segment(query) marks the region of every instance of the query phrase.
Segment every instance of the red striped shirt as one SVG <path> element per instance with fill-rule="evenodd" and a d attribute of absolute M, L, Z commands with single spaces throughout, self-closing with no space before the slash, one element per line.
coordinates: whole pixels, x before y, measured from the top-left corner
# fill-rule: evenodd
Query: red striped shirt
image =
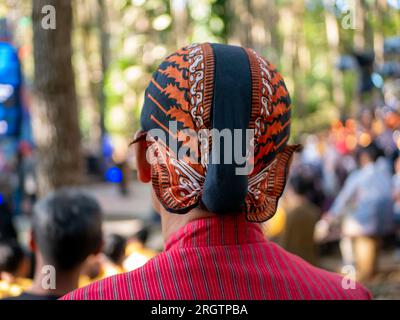
<path fill-rule="evenodd" d="M 341 276 L 313 267 L 298 257 L 287 252 L 272 242 L 266 240 L 259 225 L 245 221 L 243 217 L 215 217 L 193 221 L 171 237 L 167 243 L 165 251 L 150 261 L 145 266 L 132 272 L 111 277 L 75 291 L 62 298 L 80 300 L 84 299 L 95 300 L 125 299 L 148 300 L 178 299 L 195 300 L 253 300 L 278 299 L 371 299 L 370 293 L 357 283 L 355 289 L 343 289 Z"/>

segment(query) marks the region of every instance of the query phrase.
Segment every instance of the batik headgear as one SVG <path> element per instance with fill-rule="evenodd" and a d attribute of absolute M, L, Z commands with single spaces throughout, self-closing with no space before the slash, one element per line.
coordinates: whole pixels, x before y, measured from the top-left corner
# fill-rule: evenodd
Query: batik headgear
<path fill-rule="evenodd" d="M 145 93 L 145 99 L 141 117 L 142 131 L 146 134 L 149 148 L 152 152 L 150 159 L 153 187 L 158 198 L 168 212 L 183 214 L 198 206 L 202 206 L 209 211 L 218 214 L 246 213 L 247 220 L 255 222 L 262 222 L 268 220 L 275 214 L 278 201 L 284 189 L 290 161 L 293 154 L 300 147 L 288 145 L 291 116 L 291 101 L 283 80 L 275 67 L 252 50 L 234 46 L 204 43 L 191 45 L 179 50 L 166 58 L 155 73 Z M 243 165 L 234 158 L 231 163 L 213 161 L 218 158 L 223 159 L 226 153 L 233 152 L 233 142 L 223 138 L 217 146 L 209 133 L 213 130 L 233 132 L 249 129 L 253 132 L 254 138 L 250 143 L 254 156 L 247 159 L 252 169 L 247 175 L 237 174 L 237 169 Z M 249 146 L 243 133 L 238 144 Z M 189 152 L 183 156 L 179 156 L 179 151 L 184 146 Z M 196 138 L 188 138 L 188 131 L 196 133 Z M 155 138 L 154 132 L 164 133 Z M 178 145 L 172 148 L 173 142 Z M 199 160 L 194 162 L 188 158 Z M 145 138 L 145 134 L 138 138 Z"/>

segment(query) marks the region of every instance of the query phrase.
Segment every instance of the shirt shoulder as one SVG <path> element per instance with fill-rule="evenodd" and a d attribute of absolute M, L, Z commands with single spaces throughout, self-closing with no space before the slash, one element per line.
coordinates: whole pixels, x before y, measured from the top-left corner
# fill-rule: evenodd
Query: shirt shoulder
<path fill-rule="evenodd" d="M 84 287 L 78 289 L 62 297 L 61 300 L 143 300 L 150 299 L 150 297 L 146 297 L 146 283 L 155 275 L 154 270 L 154 265 L 155 261 L 161 254 L 160 255 L 150 260 L 143 266 L 133 271 L 119 274 L 94 282 Z"/>
<path fill-rule="evenodd" d="M 179 295 L 174 296 L 175 290 L 163 292 L 170 287 L 173 278 L 182 279 L 185 269 L 181 264 L 179 259 L 173 259 L 183 254 L 191 255 L 191 249 L 177 252 L 164 252 L 159 255 L 140 268 L 132 272 L 122 274 L 99 281 L 70 293 L 61 299 L 66 300 L 160 300 L 164 298 L 163 294 L 170 298 L 179 299 Z M 315 267 L 296 256 L 287 252 L 276 244 L 269 243 L 267 252 L 271 254 L 267 256 L 267 260 L 272 264 L 268 267 L 272 270 L 265 276 L 271 278 L 273 283 L 280 288 L 287 286 L 291 293 L 283 296 L 288 296 L 288 298 L 315 300 L 368 300 L 372 298 L 370 292 L 359 284 L 348 280 L 344 277 Z M 197 274 L 197 266 L 192 265 L 192 272 Z M 245 270 L 253 270 L 249 264 Z M 224 263 L 220 262 L 221 268 L 225 267 Z M 233 250 L 240 250 L 236 246 Z M 245 253 L 245 248 L 241 249 Z M 202 290 L 196 287 L 195 289 Z"/>
<path fill-rule="evenodd" d="M 286 270 L 285 274 L 288 278 L 293 277 L 305 287 L 311 287 L 312 291 L 312 300 L 372 300 L 372 295 L 368 289 L 353 279 L 353 270 L 344 270 L 348 274 L 343 275 L 325 270 L 314 266 L 305 261 L 299 257 L 286 251 L 282 248 L 275 244 L 273 246 L 275 251 L 280 251 L 280 253 L 287 262 L 288 270 Z M 294 275 L 294 270 L 303 276 Z"/>

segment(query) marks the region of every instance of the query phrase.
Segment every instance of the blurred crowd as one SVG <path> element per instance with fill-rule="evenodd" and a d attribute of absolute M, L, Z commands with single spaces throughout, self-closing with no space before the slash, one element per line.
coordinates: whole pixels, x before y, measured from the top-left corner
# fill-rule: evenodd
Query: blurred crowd
<path fill-rule="evenodd" d="M 318 265 L 318 248 L 327 243 L 339 243 L 343 266 L 352 266 L 356 271 L 357 280 L 365 281 L 372 280 L 378 269 L 379 254 L 383 245 L 395 247 L 394 259 L 400 262 L 400 236 L 399 232 L 400 212 L 400 160 L 399 156 L 400 138 L 399 124 L 400 118 L 392 109 L 386 107 L 374 111 L 366 110 L 361 113 L 358 120 L 352 119 L 334 122 L 329 130 L 313 135 L 308 135 L 304 140 L 304 149 L 301 155 L 294 160 L 288 187 L 276 217 L 266 225 L 267 233 L 288 250 L 301 256 L 312 263 Z"/>
<path fill-rule="evenodd" d="M 86 286 L 92 282 L 124 272 L 135 270 L 140 267 L 158 253 L 146 247 L 150 230 L 145 226 L 127 238 L 116 234 L 103 234 L 102 228 L 103 220 L 102 210 L 96 200 L 80 190 L 70 189 L 62 189 L 38 201 L 34 207 L 31 217 L 31 228 L 28 248 L 23 247 L 19 242 L 12 224 L 1 224 L 0 237 L 0 299 L 5 298 L 36 300 L 54 300 L 79 287 Z"/>

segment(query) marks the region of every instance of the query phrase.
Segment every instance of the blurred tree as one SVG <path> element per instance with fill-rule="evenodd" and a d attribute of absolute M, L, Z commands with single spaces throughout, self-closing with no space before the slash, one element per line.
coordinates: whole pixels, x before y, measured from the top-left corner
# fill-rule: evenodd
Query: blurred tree
<path fill-rule="evenodd" d="M 252 47 L 251 27 L 251 23 L 253 19 L 252 15 L 251 0 L 239 0 L 235 1 L 229 1 L 229 11 L 231 12 L 232 20 L 230 25 L 229 34 L 229 42 L 233 44 L 242 45 L 246 47 Z"/>
<path fill-rule="evenodd" d="M 176 46 L 179 48 L 185 46 L 187 41 L 187 37 L 186 33 L 188 24 L 188 12 L 186 4 L 186 0 L 171 0 L 171 9 L 173 21 L 173 25 L 174 35 L 176 39 Z"/>
<path fill-rule="evenodd" d="M 35 68 L 34 77 L 35 83 L 34 87 L 33 124 L 39 158 L 37 172 L 40 195 L 61 187 L 80 184 L 82 175 L 80 140 L 80 134 L 78 122 L 77 100 L 74 81 L 74 74 L 71 60 L 72 54 L 71 40 L 72 20 L 72 2 L 68 0 L 34 0 L 32 9 L 34 56 Z M 42 23 L 45 16 L 42 12 L 42 8 L 47 5 L 52 5 L 56 11 L 56 29 L 44 29 Z"/>
<path fill-rule="evenodd" d="M 340 56 L 340 38 L 339 27 L 338 22 L 332 10 L 325 10 L 325 17 L 326 31 L 327 39 L 329 47 L 329 63 L 331 67 L 332 83 L 332 94 L 335 105 L 340 111 L 341 115 L 343 116 L 345 112 L 345 98 L 343 90 L 343 84 L 342 73 L 336 66 L 339 60 Z"/>
<path fill-rule="evenodd" d="M 356 20 L 355 24 L 354 43 L 354 48 L 357 50 L 362 51 L 366 49 L 366 41 L 365 37 L 366 21 L 365 17 L 366 9 L 366 4 L 365 0 L 355 0 L 355 4 L 356 14 L 355 16 Z"/>
<path fill-rule="evenodd" d="M 83 143 L 86 154 L 98 154 L 101 147 L 101 143 L 102 129 L 101 124 L 102 114 L 101 110 L 102 102 L 101 98 L 103 76 L 101 62 L 101 41 L 100 36 L 101 30 L 99 18 L 101 11 L 98 7 L 97 0 L 87 0 L 85 1 L 78 1 L 74 7 L 75 24 L 74 33 L 74 52 L 73 59 L 75 67 L 79 70 L 79 76 L 76 77 L 76 84 L 78 96 L 78 106 L 79 110 L 81 131 L 83 138 Z"/>
<path fill-rule="evenodd" d="M 382 44 L 384 38 L 393 35 L 398 31 L 400 10 L 396 9 L 386 0 L 276 0 L 270 1 L 250 0 L 86 0 L 75 4 L 77 22 L 74 29 L 73 62 L 78 71 L 76 79 L 81 130 L 86 146 L 99 146 L 101 133 L 108 132 L 115 150 L 120 152 L 122 159 L 126 156 L 129 139 L 137 128 L 145 88 L 158 64 L 168 53 L 185 44 L 193 42 L 219 42 L 253 47 L 277 66 L 284 76 L 294 104 L 294 133 L 314 131 L 326 126 L 340 115 L 349 115 L 357 106 L 357 72 L 341 72 L 335 68 L 338 58 L 342 55 L 350 54 L 357 48 L 375 51 L 379 63 L 383 60 Z M 356 3 L 355 29 L 342 27 L 350 3 Z"/>
<path fill-rule="evenodd" d="M 100 110 L 100 126 L 102 142 L 106 132 L 105 121 L 106 99 L 104 87 L 105 87 L 105 76 L 109 67 L 110 59 L 110 39 L 108 17 L 106 5 L 104 0 L 98 0 L 98 7 L 99 5 L 98 14 L 98 24 L 100 36 L 100 42 L 101 64 L 102 78 L 100 88 L 98 95 L 99 104 Z"/>
<path fill-rule="evenodd" d="M 374 7 L 373 6 L 374 12 L 374 22 L 373 26 L 374 42 L 374 48 L 376 60 L 377 64 L 382 64 L 384 61 L 384 30 L 385 18 L 387 18 L 386 12 L 388 8 L 387 5 L 387 1 L 383 0 L 376 0 Z"/>

